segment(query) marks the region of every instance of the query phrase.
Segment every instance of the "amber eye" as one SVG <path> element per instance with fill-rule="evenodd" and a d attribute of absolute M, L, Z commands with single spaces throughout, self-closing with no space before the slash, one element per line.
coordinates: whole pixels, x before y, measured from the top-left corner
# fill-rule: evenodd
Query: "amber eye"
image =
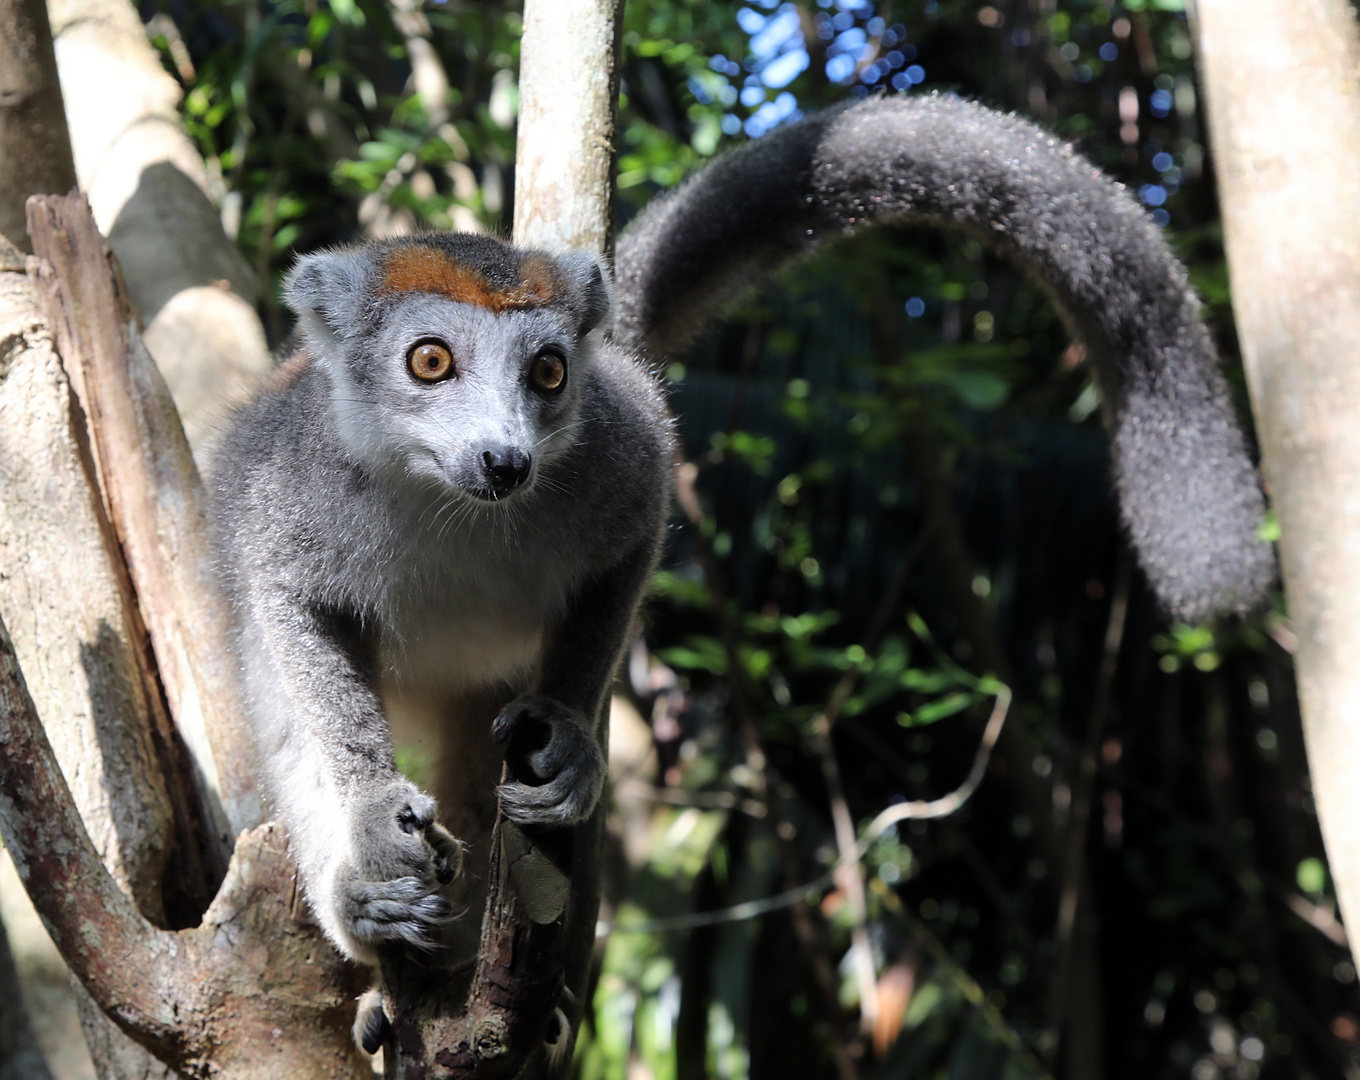
<path fill-rule="evenodd" d="M 415 346 L 408 354 L 408 363 L 412 374 L 423 381 L 434 382 L 447 378 L 453 371 L 453 360 L 450 350 L 440 342 L 425 342 Z"/>
<path fill-rule="evenodd" d="M 535 357 L 530 372 L 530 378 L 533 385 L 540 392 L 551 394 L 559 392 L 565 385 L 567 373 L 566 362 L 560 354 L 552 350 L 544 350 Z"/>

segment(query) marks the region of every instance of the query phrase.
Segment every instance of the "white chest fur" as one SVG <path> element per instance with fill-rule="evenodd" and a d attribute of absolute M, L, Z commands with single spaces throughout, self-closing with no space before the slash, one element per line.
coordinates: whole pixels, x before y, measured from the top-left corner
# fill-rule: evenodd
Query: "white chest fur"
<path fill-rule="evenodd" d="M 455 691 L 504 683 L 523 684 L 531 677 L 548 634 L 563 616 L 567 598 L 579 575 L 539 543 L 494 544 L 466 543 L 436 568 L 427 567 L 408 586 L 393 591 L 398 601 L 386 614 L 379 644 L 384 679 L 392 685 L 419 692 Z"/>

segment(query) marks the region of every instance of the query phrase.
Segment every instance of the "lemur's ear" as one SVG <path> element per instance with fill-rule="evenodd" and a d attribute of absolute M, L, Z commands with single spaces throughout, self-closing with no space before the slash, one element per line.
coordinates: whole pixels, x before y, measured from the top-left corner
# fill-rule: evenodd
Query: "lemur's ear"
<path fill-rule="evenodd" d="M 348 335 L 362 325 L 369 296 L 369 278 L 375 264 L 372 253 L 364 249 L 323 251 L 301 257 L 290 272 L 284 284 L 284 300 L 298 317 L 305 335 L 320 343 Z"/>
<path fill-rule="evenodd" d="M 557 263 L 568 284 L 569 305 L 580 322 L 580 331 L 583 335 L 600 326 L 607 330 L 612 327 L 615 303 L 611 273 L 601 257 L 584 251 L 575 251 L 560 257 Z"/>

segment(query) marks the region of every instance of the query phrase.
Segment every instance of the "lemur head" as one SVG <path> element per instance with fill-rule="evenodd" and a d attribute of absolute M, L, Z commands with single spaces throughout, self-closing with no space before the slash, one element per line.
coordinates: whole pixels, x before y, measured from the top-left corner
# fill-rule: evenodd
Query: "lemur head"
<path fill-rule="evenodd" d="M 598 258 L 581 252 L 558 256 L 521 250 L 487 237 L 436 232 L 310 255 L 299 260 L 286 283 L 286 300 L 298 315 L 309 355 L 329 376 L 333 412 L 342 441 L 357 460 L 371 468 L 446 485 L 482 501 L 499 501 L 531 485 L 540 465 L 574 445 L 581 395 L 594 356 L 589 334 L 606 324 L 613 308 L 610 290 Z"/>

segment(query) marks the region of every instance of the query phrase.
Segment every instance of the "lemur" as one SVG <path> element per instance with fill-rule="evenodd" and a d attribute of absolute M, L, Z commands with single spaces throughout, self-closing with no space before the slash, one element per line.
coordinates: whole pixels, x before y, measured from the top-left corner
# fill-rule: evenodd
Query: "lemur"
<path fill-rule="evenodd" d="M 1136 200 L 1053 136 L 1026 122 L 953 97 L 884 97 L 800 119 L 722 157 L 646 210 L 619 242 L 614 279 L 594 254 L 524 251 L 488 237 L 429 232 L 300 258 L 285 285 L 304 345 L 230 422 L 212 471 L 215 539 L 267 795 L 289 833 L 305 893 L 328 937 L 348 956 L 371 964 L 384 944 L 426 945 L 438 939 L 451 910 L 439 888 L 459 871 L 461 844 L 437 819 L 436 801 L 397 771 L 388 719 L 414 701 L 442 716 L 435 794 L 474 808 L 447 826 L 480 840 L 499 801 L 512 821 L 565 826 L 592 813 L 606 775 L 597 725 L 630 625 L 657 559 L 669 504 L 673 442 L 659 362 L 688 344 L 752 279 L 853 230 L 880 223 L 919 223 L 972 233 L 1045 285 L 1092 360 L 1112 438 L 1123 519 L 1148 579 L 1170 613 L 1193 620 L 1252 606 L 1274 579 L 1273 553 L 1257 534 L 1264 512 L 1261 491 L 1185 272 Z"/>

